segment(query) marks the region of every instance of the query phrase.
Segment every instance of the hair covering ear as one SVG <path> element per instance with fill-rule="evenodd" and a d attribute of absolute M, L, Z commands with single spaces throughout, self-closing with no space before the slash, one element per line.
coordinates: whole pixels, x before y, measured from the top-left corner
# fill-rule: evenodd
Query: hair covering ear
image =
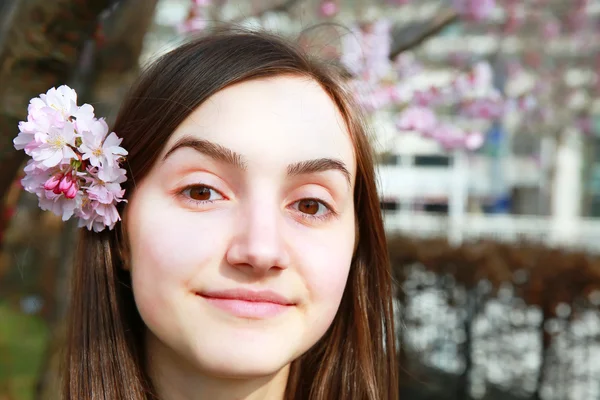
<path fill-rule="evenodd" d="M 359 225 L 358 216 L 355 216 L 355 240 L 353 252 L 355 256 L 358 246 L 360 238 L 360 234 Z"/>
<path fill-rule="evenodd" d="M 131 266 L 130 260 L 131 260 L 130 254 L 129 243 L 126 230 L 124 221 L 126 217 L 126 211 L 124 210 L 122 211 L 123 217 L 121 223 L 117 226 L 115 234 L 116 248 L 117 253 L 121 268 L 128 271 L 130 270 Z"/>

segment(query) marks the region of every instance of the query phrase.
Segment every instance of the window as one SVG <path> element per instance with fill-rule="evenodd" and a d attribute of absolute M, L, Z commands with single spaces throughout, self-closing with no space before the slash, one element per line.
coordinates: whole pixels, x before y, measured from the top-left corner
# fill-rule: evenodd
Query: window
<path fill-rule="evenodd" d="M 414 157 L 414 166 L 431 167 L 448 167 L 452 165 L 452 161 L 451 157 L 444 155 L 418 155 Z"/>
<path fill-rule="evenodd" d="M 381 200 L 380 203 L 380 209 L 383 211 L 399 211 L 401 208 L 400 203 L 394 200 Z"/>

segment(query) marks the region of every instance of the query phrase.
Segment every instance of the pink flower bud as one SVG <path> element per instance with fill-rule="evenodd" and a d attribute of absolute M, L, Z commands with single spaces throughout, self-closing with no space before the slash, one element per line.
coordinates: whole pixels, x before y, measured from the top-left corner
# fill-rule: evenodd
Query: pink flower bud
<path fill-rule="evenodd" d="M 70 187 L 66 192 L 64 192 L 65 197 L 69 199 L 72 199 L 76 197 L 78 190 L 77 185 L 73 183 Z"/>
<path fill-rule="evenodd" d="M 44 189 L 48 190 L 52 190 L 54 191 L 58 186 L 62 178 L 62 174 L 58 174 L 51 177 L 46 181 L 44 185 Z"/>
<path fill-rule="evenodd" d="M 64 193 L 66 193 L 74 184 L 74 182 L 71 176 L 67 175 L 62 178 L 59 184 L 59 190 Z"/>

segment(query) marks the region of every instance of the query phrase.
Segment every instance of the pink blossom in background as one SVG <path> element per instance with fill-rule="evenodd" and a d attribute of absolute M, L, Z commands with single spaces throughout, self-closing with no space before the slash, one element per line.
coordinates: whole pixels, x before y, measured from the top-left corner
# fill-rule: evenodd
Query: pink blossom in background
<path fill-rule="evenodd" d="M 329 17 L 335 16 L 339 11 L 339 8 L 335 1 L 325 1 L 321 3 L 320 8 L 320 12 L 322 16 Z"/>
<path fill-rule="evenodd" d="M 192 0 L 192 4 L 189 11 L 187 18 L 177 26 L 178 33 L 182 34 L 198 32 L 204 31 L 208 26 L 208 17 L 205 11 L 207 7 L 211 5 L 212 1 L 210 0 Z"/>
<path fill-rule="evenodd" d="M 556 38 L 560 35 L 561 31 L 561 24 L 556 20 L 549 20 L 544 23 L 543 28 L 543 38 L 546 40 L 551 40 Z"/>
<path fill-rule="evenodd" d="M 484 135 L 482 132 L 476 131 L 474 132 L 470 132 L 466 134 L 465 142 L 465 146 L 468 150 L 473 151 L 477 150 L 483 146 L 485 139 Z"/>
<path fill-rule="evenodd" d="M 391 22 L 384 19 L 380 19 L 364 27 L 354 26 L 350 28 L 350 32 L 342 36 L 342 52 L 340 60 L 345 67 L 353 74 L 355 78 L 373 83 L 379 82 L 384 77 L 393 71 L 391 60 L 389 58 L 389 54 L 391 50 Z"/>
<path fill-rule="evenodd" d="M 496 0 L 453 0 L 454 6 L 457 10 L 457 11 L 463 15 L 469 20 L 480 22 L 489 19 L 493 13 L 496 7 Z"/>
<path fill-rule="evenodd" d="M 472 73 L 468 74 L 468 78 L 472 86 L 474 87 L 491 86 L 493 82 L 493 71 L 491 65 L 487 62 L 478 62 L 473 68 Z"/>
<path fill-rule="evenodd" d="M 498 118 L 503 115 L 504 108 L 502 102 L 491 99 L 474 99 L 476 100 L 471 100 L 464 103 L 461 110 L 463 115 L 473 118 L 478 118 L 490 120 Z"/>
<path fill-rule="evenodd" d="M 438 103 L 442 98 L 442 91 L 438 88 L 433 87 L 426 90 L 419 90 L 414 92 L 413 97 L 413 102 L 420 106 L 425 107 L 429 107 L 434 105 Z"/>
<path fill-rule="evenodd" d="M 446 150 L 452 150 L 458 148 L 465 147 L 465 143 L 466 135 L 464 131 L 458 127 L 454 125 L 448 124 L 439 124 L 436 128 L 431 134 L 433 138 L 439 142 L 442 147 Z"/>
<path fill-rule="evenodd" d="M 197 17 L 191 18 L 187 20 L 178 27 L 179 34 L 186 33 L 199 32 L 203 31 L 207 28 L 208 24 L 207 20 L 204 18 L 199 16 Z"/>
<path fill-rule="evenodd" d="M 396 122 L 397 128 L 401 130 L 414 131 L 422 133 L 429 132 L 435 128 L 437 124 L 437 118 L 431 109 L 423 107 L 412 106 L 404 110 L 399 116 Z"/>
<path fill-rule="evenodd" d="M 407 79 L 422 72 L 424 67 L 419 63 L 417 61 L 414 56 L 402 52 L 399 56 L 397 56 L 393 63 L 393 67 L 397 75 L 398 80 Z"/>
<path fill-rule="evenodd" d="M 507 34 L 514 34 L 524 24 L 525 20 L 524 10 L 516 4 L 510 4 L 506 9 L 507 14 L 506 19 L 504 26 L 504 32 Z"/>

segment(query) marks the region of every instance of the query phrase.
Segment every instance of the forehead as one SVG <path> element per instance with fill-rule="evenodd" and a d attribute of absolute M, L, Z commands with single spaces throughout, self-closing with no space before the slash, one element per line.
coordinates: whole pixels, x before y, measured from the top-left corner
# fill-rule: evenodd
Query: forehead
<path fill-rule="evenodd" d="M 250 160 L 276 161 L 280 160 L 295 161 L 323 157 L 335 157 L 346 163 L 351 173 L 354 173 L 355 166 L 353 145 L 344 120 L 337 107 L 327 93 L 314 81 L 308 78 L 291 76 L 280 76 L 266 79 L 247 81 L 230 86 L 216 93 L 191 113 L 176 130 L 169 140 L 166 149 L 183 136 L 191 136 L 217 143 L 243 155 Z"/>

